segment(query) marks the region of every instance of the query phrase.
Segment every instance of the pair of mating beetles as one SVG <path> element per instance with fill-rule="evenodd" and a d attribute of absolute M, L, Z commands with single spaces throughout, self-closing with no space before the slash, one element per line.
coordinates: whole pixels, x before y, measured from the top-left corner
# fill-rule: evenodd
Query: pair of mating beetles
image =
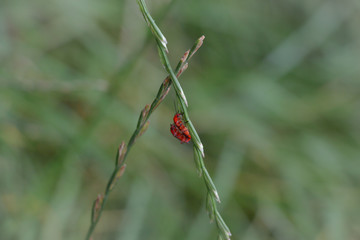
<path fill-rule="evenodd" d="M 181 143 L 189 143 L 190 139 L 191 141 L 191 136 L 187 128 L 186 127 L 183 122 L 183 115 L 180 113 L 176 113 L 174 117 L 173 118 L 174 124 L 171 124 L 170 126 L 170 130 L 174 137 L 175 137 L 181 141 Z"/>

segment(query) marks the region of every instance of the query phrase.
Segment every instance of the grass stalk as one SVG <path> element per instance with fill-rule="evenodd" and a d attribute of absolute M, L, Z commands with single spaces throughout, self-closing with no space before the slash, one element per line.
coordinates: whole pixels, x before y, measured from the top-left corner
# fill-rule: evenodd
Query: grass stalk
<path fill-rule="evenodd" d="M 120 145 L 117 151 L 116 156 L 115 163 L 115 167 L 108 181 L 107 185 L 103 194 L 99 194 L 93 204 L 91 220 L 91 223 L 86 236 L 85 240 L 90 240 L 96 226 L 100 219 L 108 198 L 110 194 L 117 182 L 124 172 L 126 167 L 125 161 L 126 161 L 128 154 L 136 141 L 146 130 L 149 125 L 149 119 L 154 110 L 158 107 L 165 98 L 170 90 L 172 84 L 171 77 L 167 76 L 161 85 L 155 98 L 151 104 L 147 104 L 141 112 L 138 121 L 136 128 L 129 140 L 127 146 L 124 141 Z M 188 66 L 188 62 L 192 56 L 197 50 L 195 47 L 198 43 L 196 42 L 192 48 L 191 47 L 192 51 L 188 50 L 180 60 L 175 70 L 174 74 L 178 77 L 186 70 Z"/>
<path fill-rule="evenodd" d="M 207 190 L 207 202 L 206 206 L 209 216 L 212 221 L 215 220 L 218 230 L 219 239 L 224 240 L 229 240 L 231 235 L 230 231 L 220 214 L 217 208 L 216 202 L 221 202 L 215 186 L 204 164 L 204 157 L 205 157 L 203 145 L 194 126 L 191 121 L 187 110 L 188 104 L 184 93 L 175 73 L 172 69 L 167 54 L 168 50 L 163 41 L 165 38 L 158 27 L 153 20 L 151 21 L 148 19 L 152 19 L 150 14 L 147 9 L 144 0 L 137 0 L 141 11 L 152 32 L 157 44 L 161 61 L 169 75 L 174 86 L 176 94 L 184 119 L 193 138 L 192 137 L 196 165 L 199 174 L 203 177 Z M 203 36 L 198 39 L 196 43 L 185 58 L 191 58 L 195 51 L 200 48 L 205 37 Z M 176 69 L 180 66 L 178 65 Z"/>

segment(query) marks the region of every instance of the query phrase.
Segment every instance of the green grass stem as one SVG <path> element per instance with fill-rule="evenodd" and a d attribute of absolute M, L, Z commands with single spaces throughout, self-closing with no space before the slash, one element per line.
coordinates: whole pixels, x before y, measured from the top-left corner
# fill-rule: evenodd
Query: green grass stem
<path fill-rule="evenodd" d="M 150 15 L 143 0 L 138 0 L 139 7 L 145 19 L 149 24 L 150 28 L 154 34 L 158 48 L 161 61 L 169 75 L 174 86 L 177 98 L 181 108 L 185 122 L 186 122 L 190 132 L 193 137 L 192 140 L 194 144 L 195 160 L 198 171 L 202 176 L 208 191 L 207 198 L 207 204 L 206 204 L 208 213 L 211 220 L 215 220 L 218 229 L 219 235 L 219 239 L 230 239 L 231 233 L 229 229 L 219 213 L 217 208 L 216 201 L 220 202 L 219 196 L 215 186 L 205 166 L 203 159 L 205 155 L 203 145 L 200 139 L 194 126 L 191 121 L 187 110 L 188 104 L 186 97 L 178 80 L 174 71 L 173 71 L 168 58 L 167 55 L 168 50 L 167 49 L 162 42 L 162 38 L 154 33 L 153 29 L 159 29 L 154 21 L 149 22 L 146 18 L 152 15 Z M 190 58 L 201 46 L 205 37 L 203 36 L 198 39 L 196 43 L 190 51 L 188 56 L 185 58 Z"/>
<path fill-rule="evenodd" d="M 145 106 L 145 107 L 141 112 L 138 121 L 137 126 L 126 146 L 123 141 L 120 145 L 118 150 L 117 150 L 115 162 L 115 167 L 108 181 L 104 194 L 99 194 L 93 205 L 91 220 L 91 223 L 86 236 L 85 240 L 90 240 L 96 226 L 100 219 L 108 198 L 110 193 L 113 189 L 117 181 L 121 176 L 124 172 L 126 166 L 125 162 L 129 153 L 137 138 L 141 136 L 146 130 L 149 124 L 149 119 L 154 110 L 158 107 L 167 95 L 171 87 L 172 82 L 170 76 L 167 76 L 161 85 L 155 98 L 152 103 Z M 188 50 L 180 60 L 178 64 L 174 74 L 178 77 L 187 69 L 188 63 L 191 57 L 196 51 L 192 51 L 190 56 L 189 54 L 190 50 Z M 193 45 L 195 46 L 198 44 L 197 42 Z M 195 49 L 194 47 L 191 49 Z"/>

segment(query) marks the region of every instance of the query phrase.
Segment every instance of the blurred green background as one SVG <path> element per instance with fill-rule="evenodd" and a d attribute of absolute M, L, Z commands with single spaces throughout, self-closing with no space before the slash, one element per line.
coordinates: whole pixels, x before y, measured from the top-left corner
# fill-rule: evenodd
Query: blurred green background
<path fill-rule="evenodd" d="M 169 56 L 174 66 L 182 55 L 203 33 L 207 38 L 180 80 L 189 102 L 189 114 L 205 146 L 206 164 L 216 183 L 222 202 L 219 207 L 236 240 L 277 239 L 360 240 L 360 27 L 360 2 L 356 0 L 274 0 L 270 1 L 246 0 L 177 0 L 147 0 L 149 9 L 168 40 Z M 151 102 L 166 74 L 158 58 L 156 46 L 142 17 L 135 0 L 31 0 L 1 0 L 0 8 L 0 240 L 33 240 L 84 239 L 89 224 L 92 202 L 104 189 L 113 167 L 116 150 L 122 140 L 128 140 L 136 126 L 137 117 L 144 105 Z M 129 156 L 126 172 L 111 195 L 101 220 L 94 234 L 94 239 L 159 240 L 183 240 L 216 239 L 216 226 L 209 223 L 204 206 L 205 186 L 196 173 L 191 145 L 181 144 L 170 133 L 169 128 L 174 112 L 174 93 L 172 92 L 152 115 L 149 129 L 136 143 Z"/>

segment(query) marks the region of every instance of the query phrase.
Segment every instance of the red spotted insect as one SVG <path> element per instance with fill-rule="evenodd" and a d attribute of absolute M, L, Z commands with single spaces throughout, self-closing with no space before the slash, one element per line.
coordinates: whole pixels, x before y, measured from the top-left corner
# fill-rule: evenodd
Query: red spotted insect
<path fill-rule="evenodd" d="M 174 123 L 179 130 L 187 137 L 191 139 L 191 136 L 188 130 L 184 124 L 182 119 L 183 117 L 181 113 L 176 113 L 178 114 L 175 114 L 173 119 Z"/>
<path fill-rule="evenodd" d="M 189 143 L 190 139 L 191 141 L 191 136 L 188 130 L 184 124 L 183 122 L 182 115 L 181 113 L 176 113 L 178 114 L 175 114 L 173 119 L 174 123 L 175 124 L 171 124 L 170 130 L 174 137 L 175 137 L 181 141 L 181 143 Z"/>

